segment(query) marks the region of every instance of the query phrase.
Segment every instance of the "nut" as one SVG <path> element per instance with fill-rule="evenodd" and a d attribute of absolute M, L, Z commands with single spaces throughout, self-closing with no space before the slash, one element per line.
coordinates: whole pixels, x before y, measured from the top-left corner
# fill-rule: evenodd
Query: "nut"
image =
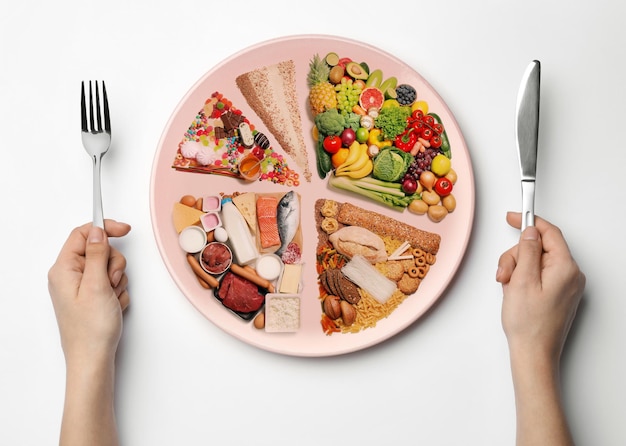
<path fill-rule="evenodd" d="M 327 295 L 324 300 L 323 307 L 324 311 L 329 318 L 333 320 L 337 319 L 341 316 L 342 310 L 341 312 L 340 298 L 334 295 Z"/>
<path fill-rule="evenodd" d="M 341 315 L 344 325 L 349 326 L 355 322 L 356 318 L 356 309 L 351 304 L 346 301 L 342 300 L 341 302 L 340 300 Z"/>

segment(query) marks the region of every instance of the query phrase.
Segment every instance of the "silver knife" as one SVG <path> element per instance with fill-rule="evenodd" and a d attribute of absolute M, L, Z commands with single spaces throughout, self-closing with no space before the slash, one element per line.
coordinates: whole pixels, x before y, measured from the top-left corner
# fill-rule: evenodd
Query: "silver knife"
<path fill-rule="evenodd" d="M 540 62 L 535 60 L 529 64 L 524 73 L 518 94 L 517 100 L 515 130 L 521 173 L 522 199 L 522 231 L 528 226 L 534 226 L 534 204 L 537 156 L 539 121 L 540 95 Z"/>

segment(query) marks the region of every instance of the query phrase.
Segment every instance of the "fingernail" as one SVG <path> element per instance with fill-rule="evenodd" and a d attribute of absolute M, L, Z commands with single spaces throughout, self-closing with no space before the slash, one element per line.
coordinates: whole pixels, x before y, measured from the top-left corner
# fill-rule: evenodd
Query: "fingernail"
<path fill-rule="evenodd" d="M 536 227 L 532 226 L 528 226 L 524 231 L 521 237 L 525 240 L 538 240 L 539 236 L 539 233 Z"/>
<path fill-rule="evenodd" d="M 103 238 L 103 233 L 102 229 L 96 226 L 92 226 L 92 227 L 89 232 L 88 239 L 90 243 L 98 243 L 102 242 Z"/>

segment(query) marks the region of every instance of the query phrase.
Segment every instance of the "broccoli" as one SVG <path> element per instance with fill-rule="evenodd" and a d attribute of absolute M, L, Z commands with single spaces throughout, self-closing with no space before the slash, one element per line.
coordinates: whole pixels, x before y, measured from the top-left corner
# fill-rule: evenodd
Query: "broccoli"
<path fill-rule="evenodd" d="M 345 124 L 345 120 L 344 116 L 340 114 L 337 110 L 333 108 L 320 113 L 315 116 L 315 124 L 317 127 L 319 132 L 325 135 L 339 135 L 343 132 Z"/>

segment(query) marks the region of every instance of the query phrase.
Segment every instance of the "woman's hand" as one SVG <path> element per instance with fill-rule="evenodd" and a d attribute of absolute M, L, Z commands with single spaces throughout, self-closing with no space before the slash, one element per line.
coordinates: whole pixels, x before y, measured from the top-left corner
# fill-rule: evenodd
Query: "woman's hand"
<path fill-rule="evenodd" d="M 554 360 L 558 360 L 583 293 L 586 279 L 571 255 L 567 244 L 559 228 L 538 217 L 535 221 L 536 226 L 526 228 L 518 244 L 501 255 L 495 280 L 502 283 L 504 296 L 502 311 L 502 324 L 511 349 L 528 348 L 535 350 L 540 349 Z M 521 222 L 521 215 L 517 213 L 508 213 L 507 222 L 513 227 L 520 228 Z"/>
<path fill-rule="evenodd" d="M 122 311 L 129 305 L 129 296 L 127 290 L 128 279 L 125 272 L 126 261 L 123 255 L 109 245 L 108 236 L 119 237 L 126 235 L 130 230 L 130 225 L 107 219 L 105 223 L 106 232 L 88 223 L 73 230 L 62 248 L 56 261 L 48 273 L 49 290 L 55 311 L 66 361 L 111 360 L 115 354 L 122 330 Z"/>

